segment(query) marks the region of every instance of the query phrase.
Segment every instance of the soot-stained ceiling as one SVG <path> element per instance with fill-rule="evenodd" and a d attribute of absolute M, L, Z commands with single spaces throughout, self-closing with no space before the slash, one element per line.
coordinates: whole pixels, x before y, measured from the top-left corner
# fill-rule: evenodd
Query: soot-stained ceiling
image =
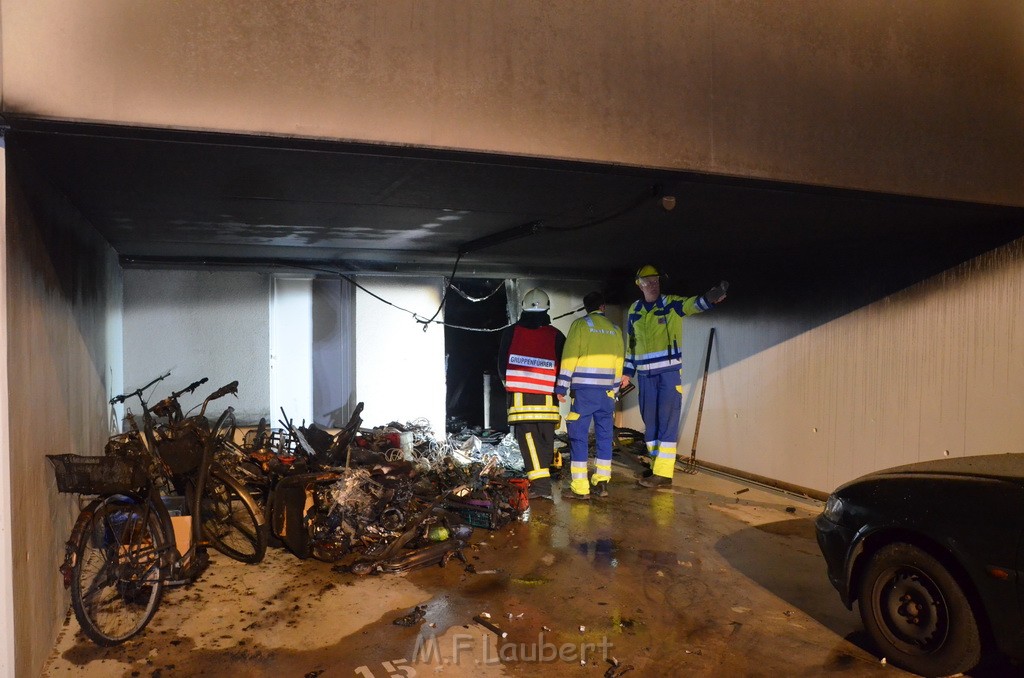
<path fill-rule="evenodd" d="M 725 277 L 761 286 L 770 279 L 775 284 L 886 279 L 892 289 L 1024 235 L 1024 209 L 982 205 L 643 168 L 439 150 L 302 139 L 124 127 L 14 118 L 8 119 L 7 148 L 11 162 L 31 162 L 34 172 L 53 185 L 113 245 L 125 266 L 283 265 L 320 267 L 354 274 L 450 275 L 458 260 L 457 277 L 540 277 L 627 281 L 640 264 L 654 261 L 681 283 L 704 286 Z"/>

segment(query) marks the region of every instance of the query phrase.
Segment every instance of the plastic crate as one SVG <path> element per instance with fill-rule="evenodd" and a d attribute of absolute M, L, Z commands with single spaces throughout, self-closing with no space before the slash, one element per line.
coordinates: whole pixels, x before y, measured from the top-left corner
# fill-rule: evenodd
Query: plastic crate
<path fill-rule="evenodd" d="M 89 494 L 112 494 L 130 492 L 142 488 L 147 483 L 147 475 L 145 469 L 136 463 L 123 458 L 66 454 L 62 455 L 46 455 L 54 466 L 57 485 L 59 492 Z"/>
<path fill-rule="evenodd" d="M 264 444 L 262 449 L 268 449 L 281 456 L 294 456 L 297 443 L 288 430 L 274 428 L 266 430 Z M 255 448 L 256 428 L 246 432 L 243 438 L 243 448 L 250 450 Z"/>
<path fill-rule="evenodd" d="M 445 509 L 457 514 L 471 526 L 485 529 L 494 530 L 500 529 L 510 522 L 510 516 L 496 508 L 489 502 L 475 500 L 463 501 L 447 500 L 443 503 Z"/>

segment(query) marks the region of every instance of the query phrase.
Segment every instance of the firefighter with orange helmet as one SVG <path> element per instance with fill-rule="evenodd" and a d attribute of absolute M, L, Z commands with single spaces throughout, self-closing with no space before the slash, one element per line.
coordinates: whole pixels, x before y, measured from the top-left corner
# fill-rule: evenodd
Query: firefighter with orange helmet
<path fill-rule="evenodd" d="M 548 295 L 540 288 L 530 290 L 524 297 L 519 321 L 503 333 L 499 353 L 499 371 L 507 392 L 508 410 L 508 421 L 513 427 L 530 484 L 529 498 L 552 499 L 552 490 L 550 472 L 554 451 L 555 430 L 560 422 L 559 406 L 554 394 L 559 367 L 559 362 L 565 342 L 565 335 L 552 325 L 549 314 L 550 302 Z"/>

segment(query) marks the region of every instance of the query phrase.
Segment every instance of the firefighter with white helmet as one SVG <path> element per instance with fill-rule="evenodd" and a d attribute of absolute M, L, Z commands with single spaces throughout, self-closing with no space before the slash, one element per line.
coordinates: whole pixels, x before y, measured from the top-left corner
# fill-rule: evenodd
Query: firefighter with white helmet
<path fill-rule="evenodd" d="M 627 315 L 625 361 L 621 386 L 625 387 L 634 376 L 637 382 L 641 415 L 645 425 L 645 441 L 651 460 L 651 474 L 641 479 L 640 484 L 645 487 L 655 488 L 671 486 L 675 466 L 682 397 L 681 374 L 681 355 L 683 317 L 706 311 L 725 300 L 729 282 L 722 281 L 703 295 L 687 297 L 661 294 L 661 273 L 655 266 L 648 264 L 637 270 L 636 283 L 644 297 L 632 304 Z"/>
<path fill-rule="evenodd" d="M 548 295 L 542 289 L 536 288 L 527 292 L 523 299 L 522 306 L 522 311 L 540 311 L 547 312 L 550 308 L 550 301 Z"/>
<path fill-rule="evenodd" d="M 507 392 L 508 408 L 508 421 L 513 427 L 530 484 L 530 498 L 552 499 L 552 488 L 549 468 L 553 461 L 555 431 L 560 421 L 559 406 L 554 394 L 560 359 L 566 338 L 558 329 L 553 327 L 549 316 L 550 300 L 544 291 L 538 288 L 528 291 L 522 301 L 522 311 L 519 321 L 503 333 L 499 350 L 499 371 Z"/>

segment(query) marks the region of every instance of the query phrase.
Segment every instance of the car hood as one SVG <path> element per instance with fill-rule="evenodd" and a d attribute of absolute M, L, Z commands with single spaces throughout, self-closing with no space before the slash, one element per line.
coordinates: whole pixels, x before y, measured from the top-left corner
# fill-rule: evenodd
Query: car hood
<path fill-rule="evenodd" d="M 999 454 L 946 458 L 908 464 L 870 473 L 865 478 L 896 475 L 953 475 L 983 477 L 1024 481 L 1024 454 L 1016 453 Z"/>

